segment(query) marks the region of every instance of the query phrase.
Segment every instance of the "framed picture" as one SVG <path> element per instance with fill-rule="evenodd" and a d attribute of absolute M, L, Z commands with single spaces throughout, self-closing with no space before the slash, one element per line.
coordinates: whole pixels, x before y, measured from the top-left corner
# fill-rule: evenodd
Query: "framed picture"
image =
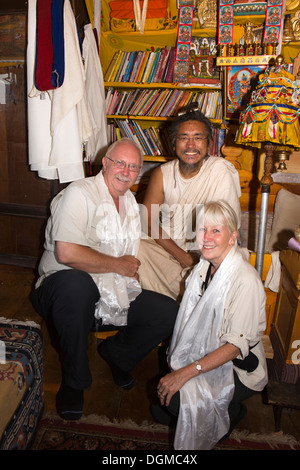
<path fill-rule="evenodd" d="M 242 66 L 225 66 L 225 86 L 224 109 L 225 119 L 238 120 L 241 111 L 248 105 L 253 89 L 257 83 L 258 76 L 266 67 L 261 65 L 257 66 L 253 65 L 249 66 Z"/>
<path fill-rule="evenodd" d="M 215 65 L 215 56 L 194 55 L 193 51 L 191 51 L 189 59 L 189 68 L 188 83 L 195 83 L 204 84 L 208 83 L 215 84 L 220 84 L 220 70 Z"/>

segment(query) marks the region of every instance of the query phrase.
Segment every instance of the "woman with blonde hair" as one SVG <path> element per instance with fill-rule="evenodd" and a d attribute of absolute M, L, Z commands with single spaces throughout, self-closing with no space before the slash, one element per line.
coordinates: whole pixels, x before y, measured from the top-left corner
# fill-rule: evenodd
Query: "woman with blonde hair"
<path fill-rule="evenodd" d="M 242 255 L 237 244 L 237 216 L 231 207 L 224 201 L 206 203 L 198 224 L 197 241 L 202 256 L 187 280 L 187 286 L 176 321 L 168 355 L 168 361 L 171 372 L 162 378 L 158 385 L 158 395 L 160 404 L 152 407 L 153 416 L 159 421 L 168 424 L 172 415 L 177 419 L 174 448 L 183 450 L 210 449 L 222 438 L 229 433 L 246 412 L 242 401 L 264 388 L 267 382 L 266 360 L 261 339 L 266 326 L 265 309 L 265 292 L 260 278 L 256 271 Z"/>

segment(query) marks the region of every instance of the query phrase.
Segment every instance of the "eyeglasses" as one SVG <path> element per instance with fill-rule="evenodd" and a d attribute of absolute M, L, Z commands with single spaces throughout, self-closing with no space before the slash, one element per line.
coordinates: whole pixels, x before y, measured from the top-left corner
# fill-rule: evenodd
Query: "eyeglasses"
<path fill-rule="evenodd" d="M 179 140 L 181 142 L 186 143 L 191 140 L 196 142 L 200 142 L 208 138 L 207 136 L 196 136 L 192 137 L 184 136 L 183 136 L 176 137 L 176 140 Z"/>
<path fill-rule="evenodd" d="M 141 167 L 141 166 L 131 163 L 127 164 L 125 161 L 121 160 L 114 160 L 106 156 L 107 159 L 113 162 L 114 166 L 118 169 L 125 169 L 127 166 L 129 170 L 133 172 L 139 172 Z"/>

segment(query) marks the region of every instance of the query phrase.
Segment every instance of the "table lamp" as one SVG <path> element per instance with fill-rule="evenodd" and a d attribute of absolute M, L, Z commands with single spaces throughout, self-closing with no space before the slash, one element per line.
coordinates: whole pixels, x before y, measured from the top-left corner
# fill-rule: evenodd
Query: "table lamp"
<path fill-rule="evenodd" d="M 261 277 L 263 265 L 270 187 L 273 183 L 272 176 L 276 156 L 280 163 L 278 169 L 286 169 L 285 162 L 289 153 L 300 147 L 300 89 L 293 75 L 288 72 L 288 66 L 284 63 L 283 58 L 280 54 L 276 59 L 276 63 L 267 67 L 258 77 L 258 83 L 251 95 L 250 102 L 244 111 L 240 114 L 239 125 L 235 141 L 239 144 L 264 149 L 265 153 L 264 166 L 264 172 L 261 182 L 261 202 L 256 262 L 255 266 Z"/>

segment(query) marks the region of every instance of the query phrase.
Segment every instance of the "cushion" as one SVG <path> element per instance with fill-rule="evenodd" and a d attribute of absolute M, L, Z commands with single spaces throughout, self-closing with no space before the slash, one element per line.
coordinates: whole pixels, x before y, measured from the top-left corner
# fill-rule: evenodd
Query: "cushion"
<path fill-rule="evenodd" d="M 277 251 L 289 248 L 288 247 L 288 240 L 294 236 L 295 227 L 300 224 L 300 196 L 292 193 L 282 188 L 277 194 L 275 202 L 273 220 L 270 239 L 268 245 L 270 251 Z"/>
<path fill-rule="evenodd" d="M 111 30 L 114 32 L 126 32 L 135 31 L 135 19 L 132 1 L 115 0 L 110 2 L 109 4 L 111 11 L 110 16 Z M 145 31 L 149 31 L 165 29 L 168 16 L 168 4 L 167 0 L 149 0 L 145 24 Z M 140 3 L 142 9 L 142 1 Z"/>
<path fill-rule="evenodd" d="M 248 250 L 256 252 L 257 251 L 258 235 L 259 229 L 260 213 L 256 211 L 242 211 L 241 216 L 241 225 L 239 231 L 239 245 L 244 248 L 248 248 Z M 267 216 L 266 239 L 267 241 L 270 237 L 271 233 L 271 229 L 273 217 L 273 213 L 269 212 Z M 266 242 L 265 252 L 268 252 L 268 247 Z"/>

